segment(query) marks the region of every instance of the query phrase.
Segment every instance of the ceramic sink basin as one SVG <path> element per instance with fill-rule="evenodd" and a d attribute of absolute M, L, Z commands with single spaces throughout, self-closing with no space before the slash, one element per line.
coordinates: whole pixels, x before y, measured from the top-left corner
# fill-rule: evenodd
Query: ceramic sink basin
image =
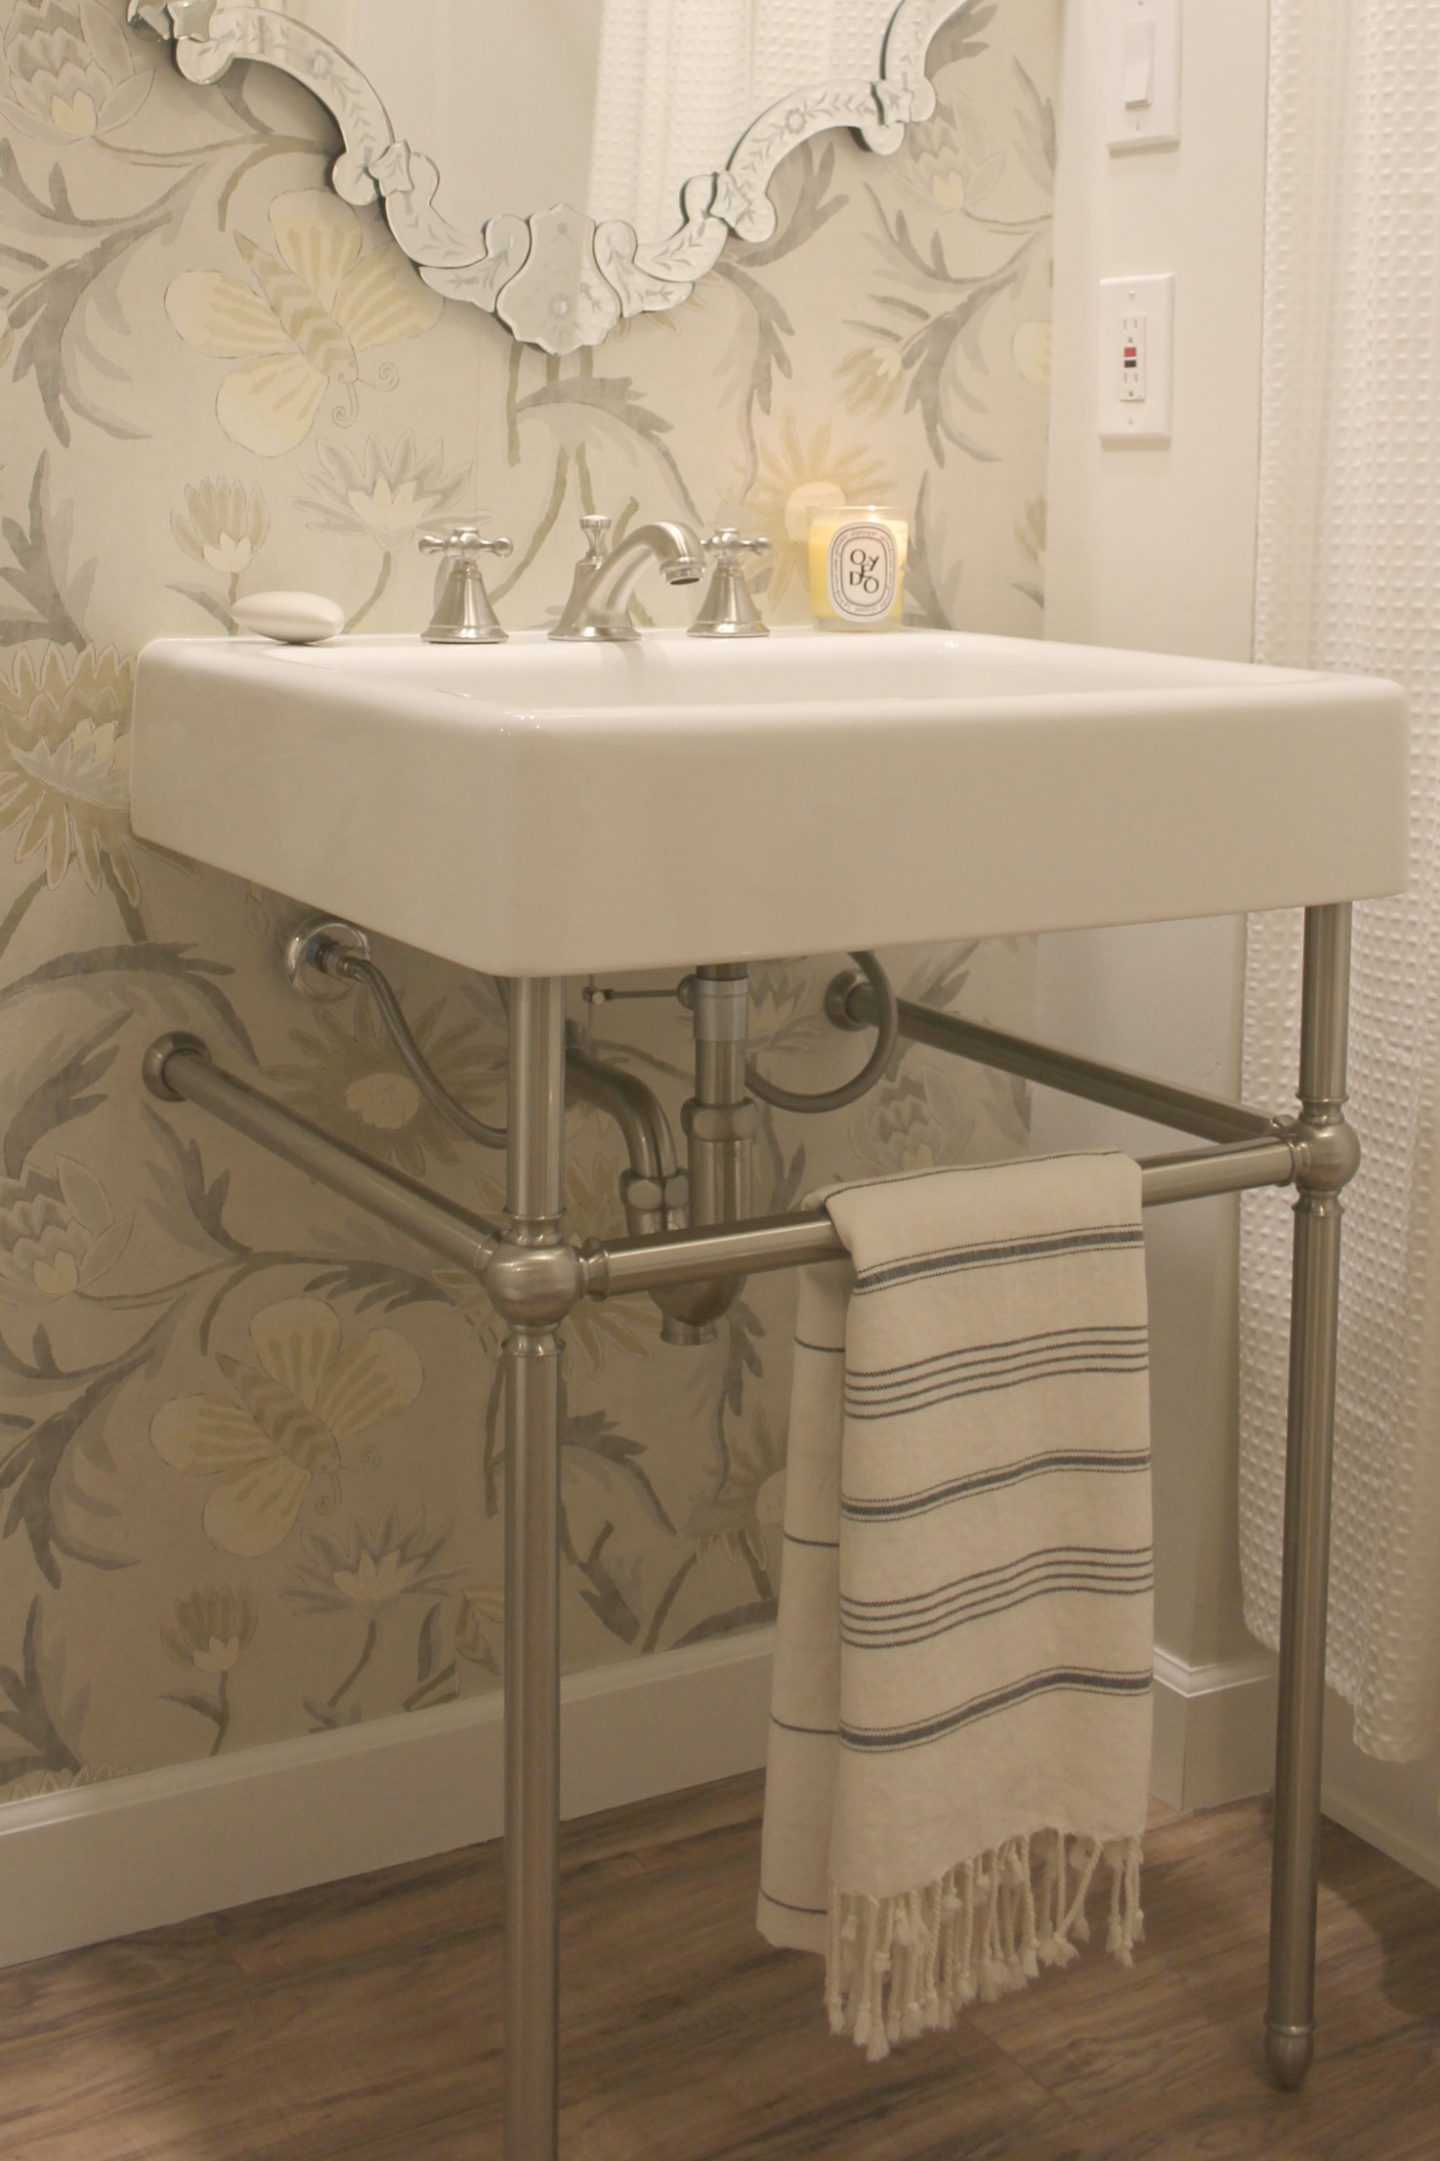
<path fill-rule="evenodd" d="M 345 638 L 303 649 L 252 639 L 160 640 L 141 654 L 135 719 L 133 813 L 139 835 L 465 966 L 509 976 L 618 971 L 1243 911 L 1382 895 L 1404 884 L 1405 734 L 1401 694 L 1379 681 L 937 631 L 865 636 L 794 630 L 739 644 L 651 631 L 633 646 L 566 646 L 529 633 L 493 648 L 429 646 L 414 637 Z"/>

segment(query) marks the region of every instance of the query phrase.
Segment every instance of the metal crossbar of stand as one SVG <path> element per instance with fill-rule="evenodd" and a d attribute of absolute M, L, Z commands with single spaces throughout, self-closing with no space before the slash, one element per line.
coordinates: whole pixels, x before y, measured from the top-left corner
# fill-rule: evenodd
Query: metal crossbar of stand
<path fill-rule="evenodd" d="M 145 1056 L 146 1081 L 161 1098 L 188 1101 L 478 1275 L 508 1327 L 504 1357 L 506 1461 L 505 2161 L 555 2161 L 557 2150 L 559 1691 L 558 1510 L 561 1322 L 581 1299 L 699 1284 L 838 1258 L 844 1252 L 827 1215 L 815 1211 L 581 1246 L 566 1241 L 563 1196 L 566 1042 L 563 981 L 542 978 L 510 985 L 506 1223 L 497 1226 L 374 1164 L 216 1066 L 198 1037 L 163 1036 Z M 1323 1701 L 1342 1192 L 1359 1165 L 1359 1144 L 1345 1117 L 1351 927 L 1348 903 L 1306 910 L 1297 1118 L 1283 1119 L 1084 1059 L 899 1000 L 900 1035 L 1198 1137 L 1212 1145 L 1142 1163 L 1145 1207 L 1274 1185 L 1296 1188 L 1267 2044 L 1269 2069 L 1282 2088 L 1298 2088 L 1312 2062 Z M 827 1008 L 839 1027 L 863 1027 L 877 1020 L 876 987 L 862 974 L 833 984 Z"/>

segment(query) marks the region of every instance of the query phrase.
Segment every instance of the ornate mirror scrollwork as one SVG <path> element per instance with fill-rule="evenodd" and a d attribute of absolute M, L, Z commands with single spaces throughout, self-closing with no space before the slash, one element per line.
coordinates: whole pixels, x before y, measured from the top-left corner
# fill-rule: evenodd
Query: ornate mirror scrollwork
<path fill-rule="evenodd" d="M 767 188 L 783 156 L 822 129 L 849 127 L 875 152 L 896 150 L 907 125 L 930 117 L 935 98 L 924 67 L 934 33 L 976 0 L 521 0 L 271 0 L 128 0 L 130 22 L 171 42 L 184 76 L 211 84 L 238 58 L 279 67 L 315 93 L 335 116 L 345 144 L 331 175 L 338 194 L 356 206 L 381 199 L 393 235 L 432 288 L 495 313 L 518 339 L 559 355 L 600 341 L 624 318 L 677 306 L 718 258 L 728 233 L 762 242 L 776 225 Z"/>

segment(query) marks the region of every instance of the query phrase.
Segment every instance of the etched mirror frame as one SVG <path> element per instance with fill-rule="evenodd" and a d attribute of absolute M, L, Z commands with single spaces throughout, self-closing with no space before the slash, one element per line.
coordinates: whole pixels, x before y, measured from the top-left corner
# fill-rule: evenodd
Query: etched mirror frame
<path fill-rule="evenodd" d="M 680 305 L 717 260 L 730 232 L 752 243 L 771 237 L 777 221 L 768 186 L 784 155 L 825 128 L 850 127 L 873 152 L 896 151 L 908 125 L 930 118 L 936 99 L 925 70 L 930 43 L 944 23 L 969 11 L 976 0 L 899 0 L 882 33 L 873 76 L 799 90 L 758 115 L 739 139 L 723 170 L 694 175 L 683 188 L 681 226 L 659 244 L 640 242 L 631 224 L 601 219 L 563 205 L 527 213 L 500 211 L 469 232 L 441 217 L 434 204 L 442 175 L 432 158 L 394 134 L 381 93 L 345 53 L 310 27 L 253 0 L 128 0 L 129 21 L 171 43 L 180 73 L 195 84 L 213 84 L 237 58 L 262 62 L 291 75 L 324 102 L 340 128 L 344 147 L 329 176 L 339 196 L 357 207 L 381 200 L 393 236 L 433 289 L 491 312 L 520 340 L 559 355 L 597 344 L 624 319 Z"/>

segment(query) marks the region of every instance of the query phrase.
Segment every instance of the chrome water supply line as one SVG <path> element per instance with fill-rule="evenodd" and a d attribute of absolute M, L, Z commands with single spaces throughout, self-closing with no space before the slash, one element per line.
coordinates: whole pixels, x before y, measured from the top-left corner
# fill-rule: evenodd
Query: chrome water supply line
<path fill-rule="evenodd" d="M 851 1106 L 879 1082 L 895 1051 L 900 1032 L 897 1001 L 887 973 L 873 952 L 864 949 L 850 955 L 871 997 L 866 1021 L 877 1028 L 877 1039 L 864 1065 L 850 1081 L 824 1091 L 809 1093 L 790 1090 L 765 1079 L 752 1066 L 747 1074 L 753 1094 L 772 1106 L 794 1114 L 820 1114 Z M 835 1019 L 827 1001 L 827 1016 Z"/>
<path fill-rule="evenodd" d="M 348 922 L 328 920 L 307 925 L 292 935 L 284 949 L 284 966 L 291 986 L 310 998 L 326 997 L 325 983 L 339 988 L 360 985 L 368 992 L 409 1076 L 430 1106 L 460 1134 L 480 1146 L 501 1151 L 507 1144 L 507 1128 L 481 1122 L 444 1086 L 415 1041 L 398 998 L 383 970 L 373 961 L 367 934 Z"/>

